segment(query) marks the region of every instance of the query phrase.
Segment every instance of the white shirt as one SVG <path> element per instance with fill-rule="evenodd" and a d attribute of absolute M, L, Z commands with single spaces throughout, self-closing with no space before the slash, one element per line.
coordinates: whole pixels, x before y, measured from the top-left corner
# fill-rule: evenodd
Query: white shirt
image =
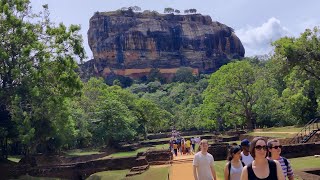
<path fill-rule="evenodd" d="M 213 156 L 209 153 L 206 153 L 204 156 L 201 151 L 197 153 L 196 153 L 193 161 L 193 165 L 197 167 L 197 172 L 198 180 L 212 180 L 213 178 L 211 170 L 211 166 L 213 166 L 214 160 Z"/>
<path fill-rule="evenodd" d="M 253 159 L 254 160 L 250 153 L 249 154 L 248 156 L 244 155 L 242 151 L 241 153 L 242 161 L 243 161 L 245 165 L 247 165 L 251 163 L 252 163 Z"/>

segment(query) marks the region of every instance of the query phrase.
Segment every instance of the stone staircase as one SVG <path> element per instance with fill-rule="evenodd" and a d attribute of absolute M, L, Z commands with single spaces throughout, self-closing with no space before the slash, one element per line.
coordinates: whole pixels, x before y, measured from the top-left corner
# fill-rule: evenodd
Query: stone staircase
<path fill-rule="evenodd" d="M 316 134 L 319 132 L 320 132 L 320 118 L 316 118 L 309 121 L 301 130 L 290 142 L 291 144 L 295 144 L 306 143 Z"/>

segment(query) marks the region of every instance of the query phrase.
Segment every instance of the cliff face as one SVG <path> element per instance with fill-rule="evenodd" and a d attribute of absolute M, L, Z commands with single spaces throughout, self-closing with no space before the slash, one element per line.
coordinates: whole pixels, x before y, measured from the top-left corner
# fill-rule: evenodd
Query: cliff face
<path fill-rule="evenodd" d="M 138 78 L 148 74 L 150 70 L 155 68 L 159 69 L 162 74 L 173 75 L 179 67 L 184 66 L 193 68 L 195 74 L 200 73 L 210 73 L 216 70 L 231 59 L 244 57 L 245 50 L 241 42 L 230 27 L 214 21 L 208 16 L 204 16 L 199 14 L 187 15 L 159 14 L 151 12 L 147 13 L 134 13 L 131 11 L 118 11 L 120 12 L 96 13 L 90 20 L 90 27 L 88 31 L 88 39 L 90 47 L 93 53 L 94 59 L 87 63 L 84 67 L 93 65 L 92 69 L 96 75 L 105 77 L 111 74 L 127 76 L 134 78 Z"/>

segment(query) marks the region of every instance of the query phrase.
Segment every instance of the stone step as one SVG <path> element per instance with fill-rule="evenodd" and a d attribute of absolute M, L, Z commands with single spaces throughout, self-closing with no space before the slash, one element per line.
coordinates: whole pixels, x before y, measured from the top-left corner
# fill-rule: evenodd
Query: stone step
<path fill-rule="evenodd" d="M 148 163 L 151 165 L 161 165 L 172 164 L 172 161 L 153 161 Z"/>
<path fill-rule="evenodd" d="M 133 167 L 132 167 L 130 171 L 144 171 L 148 169 L 149 169 L 150 165 L 149 167 L 149 163 L 148 165 Z"/>
<path fill-rule="evenodd" d="M 136 160 L 139 160 L 146 159 L 146 156 L 139 156 L 139 158 L 138 156 Z"/>
<path fill-rule="evenodd" d="M 141 174 L 145 171 L 133 171 L 131 172 L 130 170 L 130 172 L 126 174 L 126 177 L 137 175 Z"/>

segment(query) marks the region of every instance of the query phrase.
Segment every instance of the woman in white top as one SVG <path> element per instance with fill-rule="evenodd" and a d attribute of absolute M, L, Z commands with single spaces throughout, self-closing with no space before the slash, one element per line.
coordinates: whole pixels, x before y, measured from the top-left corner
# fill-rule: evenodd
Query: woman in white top
<path fill-rule="evenodd" d="M 224 179 L 227 180 L 240 180 L 242 170 L 245 165 L 244 164 L 241 160 L 241 147 L 237 145 L 235 145 L 231 147 L 228 152 L 228 162 L 225 167 L 224 170 Z"/>

